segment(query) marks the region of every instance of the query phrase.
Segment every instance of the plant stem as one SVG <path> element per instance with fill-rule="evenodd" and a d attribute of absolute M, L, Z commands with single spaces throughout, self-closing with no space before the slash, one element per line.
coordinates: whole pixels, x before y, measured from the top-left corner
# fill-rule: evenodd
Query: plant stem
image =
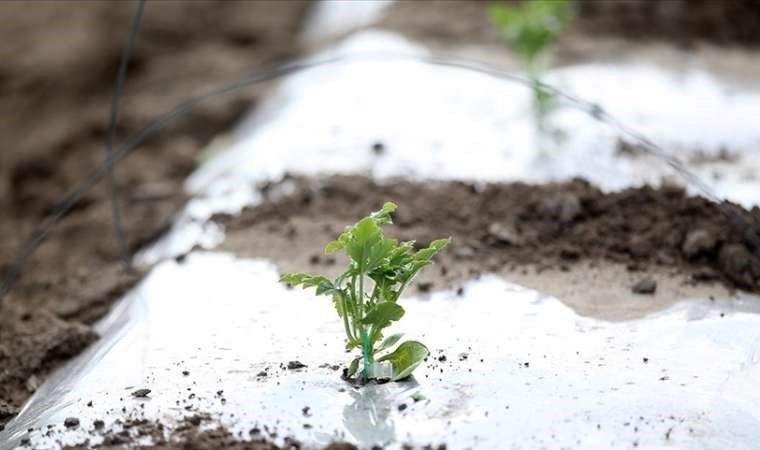
<path fill-rule="evenodd" d="M 407 283 L 414 277 L 416 273 L 414 273 L 406 280 L 408 281 L 403 282 L 400 287 L 397 291 L 394 301 L 398 301 L 399 297 L 406 287 Z"/>
<path fill-rule="evenodd" d="M 363 371 L 362 382 L 365 383 L 368 381 L 369 377 L 370 355 L 370 342 L 369 337 L 365 328 L 363 326 L 362 331 L 362 342 L 363 364 L 364 368 Z"/>
<path fill-rule="evenodd" d="M 351 309 L 351 316 L 352 316 L 350 324 L 353 331 L 353 334 L 357 340 L 357 344 L 361 344 L 358 340 L 360 336 L 358 325 L 359 321 L 361 318 L 361 313 L 358 304 L 356 293 L 356 275 L 353 275 L 351 279 L 350 293 L 351 297 L 350 307 Z"/>
<path fill-rule="evenodd" d="M 363 360 L 364 369 L 363 372 L 363 381 L 366 382 L 369 376 L 370 352 L 371 352 L 370 346 L 370 342 L 366 327 L 367 326 L 361 325 L 361 332 Z M 366 312 L 364 310 L 364 274 L 360 267 L 359 276 L 359 296 L 360 300 L 359 303 L 361 306 L 360 310 L 363 317 Z"/>
<path fill-rule="evenodd" d="M 340 300 L 342 304 L 343 314 L 343 319 L 345 331 L 350 343 L 357 343 L 356 337 L 352 333 L 349 323 L 348 316 L 349 312 L 346 298 L 344 295 L 340 295 Z"/>

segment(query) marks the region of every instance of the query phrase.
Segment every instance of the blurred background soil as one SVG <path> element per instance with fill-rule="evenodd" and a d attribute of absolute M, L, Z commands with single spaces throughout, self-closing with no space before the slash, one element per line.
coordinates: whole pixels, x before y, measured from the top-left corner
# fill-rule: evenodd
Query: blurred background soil
<path fill-rule="evenodd" d="M 635 41 L 667 41 L 673 44 L 687 47 L 706 42 L 721 45 L 760 46 L 760 2 L 753 0 L 577 0 L 577 18 L 561 40 L 567 40 L 568 35 L 583 35 L 590 38 L 617 37 Z M 419 39 L 443 42 L 457 42 L 464 45 L 503 44 L 500 35 L 489 23 L 487 10 L 488 0 L 430 0 L 426 1 L 404 1 L 393 3 L 383 21 L 383 25 L 403 31 L 408 35 Z M 516 0 L 507 0 L 508 3 L 520 3 Z"/>
<path fill-rule="evenodd" d="M 66 193 L 102 162 L 113 85 L 136 2 L 54 1 L 50 2 L 1 2 L 0 7 L 0 240 L 0 270 L 6 271 L 21 244 Z M 42 375 L 95 339 L 87 325 L 104 315 L 111 303 L 137 279 L 137 274 L 124 273 L 115 239 L 106 187 L 102 183 L 86 194 L 29 262 L 20 281 L 0 309 L 0 424 L 35 390 Z M 307 8 L 307 1 L 147 1 L 128 72 L 117 132 L 117 142 L 121 142 L 182 100 L 261 68 L 297 56 L 295 38 Z M 120 164 L 116 170 L 129 245 L 134 249 L 163 229 L 185 200 L 180 184 L 195 166 L 195 156 L 216 135 L 232 125 L 260 97 L 262 89 L 242 90 L 195 108 L 192 113 L 165 130 Z"/>

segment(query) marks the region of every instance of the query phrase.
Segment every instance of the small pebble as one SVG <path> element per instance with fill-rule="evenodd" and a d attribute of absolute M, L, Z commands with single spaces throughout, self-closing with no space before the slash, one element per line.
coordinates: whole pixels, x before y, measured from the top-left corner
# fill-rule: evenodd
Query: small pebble
<path fill-rule="evenodd" d="M 385 147 L 383 143 L 378 141 L 379 142 L 375 142 L 372 146 L 372 152 L 377 155 L 382 155 L 385 151 Z"/>
<path fill-rule="evenodd" d="M 287 369 L 291 370 L 295 370 L 307 367 L 308 366 L 304 364 L 299 361 L 295 360 L 296 361 L 289 361 L 287 365 Z"/>
<path fill-rule="evenodd" d="M 144 389 L 139 389 L 133 392 L 132 393 L 131 395 L 136 398 L 144 398 L 148 396 L 151 392 L 151 390 L 150 389 L 142 388 Z"/>
<path fill-rule="evenodd" d="M 78 418 L 73 417 L 69 417 L 64 420 L 64 426 L 67 428 L 73 428 L 79 426 L 80 422 Z"/>
<path fill-rule="evenodd" d="M 631 289 L 633 293 L 640 294 L 646 294 L 650 295 L 656 293 L 657 285 L 656 281 L 650 278 L 644 278 L 633 285 Z"/>

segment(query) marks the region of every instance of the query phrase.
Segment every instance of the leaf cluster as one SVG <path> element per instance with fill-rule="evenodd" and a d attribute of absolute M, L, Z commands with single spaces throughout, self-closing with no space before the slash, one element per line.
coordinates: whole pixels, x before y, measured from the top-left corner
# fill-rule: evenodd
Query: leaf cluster
<path fill-rule="evenodd" d="M 449 243 L 450 239 L 435 240 L 426 247 L 415 251 L 413 240 L 401 242 L 384 236 L 381 226 L 392 223 L 392 214 L 397 208 L 394 203 L 386 202 L 382 208 L 346 228 L 336 239 L 325 246 L 325 253 L 345 252 L 349 260 L 347 269 L 333 281 L 323 276 L 301 273 L 293 273 L 282 276 L 281 281 L 293 286 L 316 289 L 317 295 L 331 296 L 338 316 L 342 319 L 346 335 L 346 350 L 361 349 L 362 355 L 353 360 L 349 366 L 349 376 L 355 375 L 363 361 L 362 379 L 371 378 L 370 364 L 387 361 L 391 363 L 394 380 L 402 379 L 410 374 L 428 354 L 427 347 L 416 341 L 408 341 L 401 344 L 393 352 L 387 353 L 402 338 L 398 333 L 383 339 L 385 329 L 403 317 L 405 310 L 398 302 L 401 295 L 420 270 L 431 263 L 433 257 Z"/>
<path fill-rule="evenodd" d="M 573 17 L 572 3 L 568 0 L 526 0 L 517 5 L 512 5 L 505 3 L 494 3 L 490 5 L 488 10 L 491 20 L 500 31 L 510 47 L 521 56 L 530 69 L 535 69 L 536 62 L 551 46 L 565 27 Z"/>

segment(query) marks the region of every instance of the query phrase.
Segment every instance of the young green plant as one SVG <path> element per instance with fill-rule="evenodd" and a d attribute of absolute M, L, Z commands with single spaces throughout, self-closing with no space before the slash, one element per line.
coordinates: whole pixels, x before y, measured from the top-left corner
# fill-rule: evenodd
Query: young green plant
<path fill-rule="evenodd" d="M 541 88 L 541 79 L 547 65 L 550 54 L 550 49 L 565 27 L 573 17 L 573 8 L 570 0 L 526 0 L 517 5 L 508 4 L 504 2 L 491 4 L 488 11 L 491 20 L 501 33 L 507 43 L 519 56 L 526 68 L 527 73 L 532 82 L 534 98 L 534 109 L 541 127 L 543 118 L 550 111 L 552 100 L 551 95 Z"/>
<path fill-rule="evenodd" d="M 347 269 L 333 281 L 323 276 L 301 273 L 284 274 L 280 280 L 292 286 L 301 286 L 305 289 L 315 287 L 317 295 L 330 296 L 345 329 L 347 350 L 361 349 L 361 355 L 352 360 L 348 368 L 348 376 L 353 377 L 362 368 L 359 379 L 365 382 L 370 379 L 389 378 L 395 381 L 407 377 L 429 354 L 428 349 L 419 341 L 406 341 L 389 351 L 401 338 L 402 334 L 393 334 L 384 338 L 384 332 L 392 323 L 401 319 L 405 312 L 399 301 L 401 295 L 421 269 L 431 263 L 433 256 L 439 252 L 449 243 L 451 239 L 440 239 L 431 242 L 428 247 L 415 251 L 413 241 L 400 242 L 395 239 L 385 238 L 381 226 L 392 223 L 391 215 L 397 208 L 394 203 L 386 202 L 381 209 L 345 228 L 337 239 L 327 244 L 324 250 L 327 254 L 344 251 L 349 260 Z M 381 370 L 389 368 L 386 374 Z"/>

